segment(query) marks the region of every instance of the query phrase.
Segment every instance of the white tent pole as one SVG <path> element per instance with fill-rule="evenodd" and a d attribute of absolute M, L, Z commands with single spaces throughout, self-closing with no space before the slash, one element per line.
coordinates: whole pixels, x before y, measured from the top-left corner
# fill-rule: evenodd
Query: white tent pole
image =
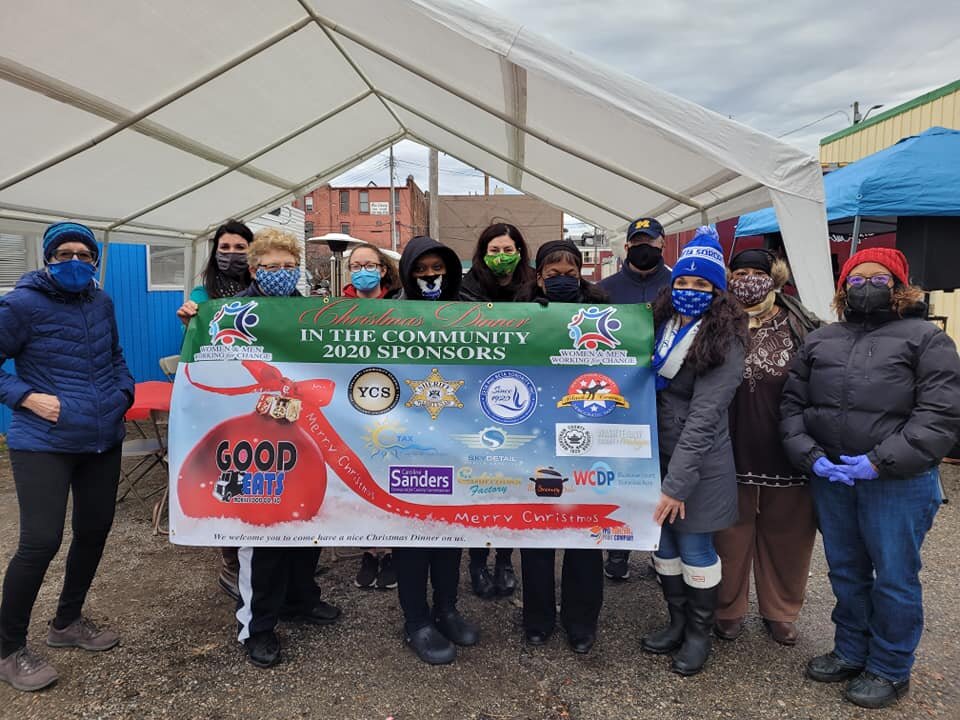
<path fill-rule="evenodd" d="M 311 23 L 310 18 L 303 18 L 268 38 L 224 64 L 206 73 L 189 84 L 121 121 L 87 141 L 38 164 L 0 183 L 0 192 L 12 186 L 78 154 L 98 144 L 135 124 L 161 109 L 220 76 L 266 49 L 274 45 Z M 49 95 L 52 89 L 49 84 L 39 80 L 40 73 L 31 72 L 25 76 L 22 66 L 0 57 L 0 77 L 20 86 Z M 90 112 L 90 107 L 82 106 L 79 109 Z M 65 99 L 55 94 L 57 100 Z"/>
<path fill-rule="evenodd" d="M 103 288 L 105 284 L 108 257 L 109 253 L 110 233 L 109 229 L 105 231 L 104 230 L 102 250 L 100 258 L 100 280 L 99 278 L 100 287 Z"/>
<path fill-rule="evenodd" d="M 613 164 L 579 150 L 531 127 L 494 107 L 476 99 L 461 91 L 432 74 L 413 65 L 393 53 L 375 45 L 359 35 L 311 11 L 312 16 L 320 24 L 360 45 L 366 49 L 481 110 L 526 133 L 552 147 L 582 160 L 683 204 L 698 209 L 702 207 L 700 203 L 668 188 Z M 385 93 L 377 90 L 378 95 L 386 97 Z"/>
<path fill-rule="evenodd" d="M 857 250 L 859 244 L 859 240 L 861 224 L 861 217 L 859 214 L 854 217 L 853 226 L 851 236 L 851 246 L 850 255 L 852 256 Z"/>

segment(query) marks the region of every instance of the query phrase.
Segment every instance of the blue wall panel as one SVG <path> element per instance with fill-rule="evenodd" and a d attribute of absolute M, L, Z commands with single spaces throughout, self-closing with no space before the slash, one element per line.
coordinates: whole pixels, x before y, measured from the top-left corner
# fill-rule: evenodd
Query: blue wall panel
<path fill-rule="evenodd" d="M 159 367 L 159 358 L 179 353 L 184 329 L 174 314 L 183 301 L 183 291 L 147 291 L 146 248 L 140 245 L 115 244 L 110 246 L 105 289 L 114 301 L 121 344 L 129 368 L 137 382 L 166 379 Z M 10 410 L 3 405 L 0 409 L 0 432 L 6 432 L 10 418 Z M 3 369 L 10 369 L 11 363 L 7 363 Z"/>

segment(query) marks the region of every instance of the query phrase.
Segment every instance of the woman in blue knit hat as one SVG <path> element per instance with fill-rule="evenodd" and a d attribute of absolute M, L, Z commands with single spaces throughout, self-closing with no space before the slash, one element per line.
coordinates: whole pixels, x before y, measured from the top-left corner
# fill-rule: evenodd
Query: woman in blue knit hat
<path fill-rule="evenodd" d="M 726 411 L 742 379 L 745 351 L 748 341 L 746 314 L 726 292 L 726 269 L 716 230 L 702 226 L 684 249 L 672 271 L 672 287 L 662 292 L 653 306 L 656 340 L 652 366 L 656 374 L 659 447 L 662 479 L 660 499 L 653 517 L 662 528 L 659 546 L 653 557 L 669 612 L 669 625 L 643 638 L 642 649 L 657 654 L 673 653 L 672 670 L 684 676 L 699 673 L 709 656 L 721 569 L 712 534 L 733 525 L 737 518 L 737 485 Z"/>
<path fill-rule="evenodd" d="M 113 631 L 100 628 L 80 613 L 98 567 L 113 520 L 120 468 L 125 412 L 133 402 L 134 382 L 121 352 L 112 300 L 94 283 L 99 251 L 93 232 L 86 226 L 70 222 L 51 225 L 44 234 L 44 269 L 27 273 L 0 302 L 0 359 L 15 359 L 16 374 L 0 370 L 0 400 L 14 411 L 7 439 L 20 511 L 20 540 L 5 574 L 0 612 L 0 679 L 23 691 L 38 690 L 57 681 L 57 672 L 47 661 L 26 647 L 27 631 L 34 604 L 50 563 L 58 551 L 63 535 L 68 495 L 72 495 L 72 538 L 56 614 L 49 624 L 46 642 L 51 647 L 106 651 L 117 645 L 120 637 Z"/>

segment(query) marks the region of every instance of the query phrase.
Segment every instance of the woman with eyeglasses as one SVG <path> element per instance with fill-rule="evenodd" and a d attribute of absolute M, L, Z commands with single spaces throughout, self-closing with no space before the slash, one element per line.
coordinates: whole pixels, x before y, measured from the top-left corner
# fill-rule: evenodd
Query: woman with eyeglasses
<path fill-rule="evenodd" d="M 68 499 L 72 495 L 72 538 L 56 613 L 48 626 L 46 641 L 50 647 L 106 651 L 120 643 L 117 632 L 99 628 L 82 613 L 87 594 L 94 578 L 113 522 L 125 428 L 124 415 L 134 399 L 134 383 L 120 348 L 113 302 L 95 283 L 99 250 L 93 232 L 85 226 L 67 221 L 49 226 L 43 236 L 44 269 L 26 273 L 0 301 L 0 362 L 13 358 L 17 374 L 0 369 L 0 400 L 14 411 L 7 438 L 20 512 L 20 543 L 5 572 L 0 610 L 0 679 L 22 691 L 36 691 L 57 681 L 57 670 L 25 645 L 32 610 L 45 575 L 62 542 Z"/>
<path fill-rule="evenodd" d="M 247 251 L 253 240 L 253 233 L 247 225 L 231 218 L 218 227 L 214 235 L 210 255 L 202 275 L 202 283 L 193 289 L 188 300 L 178 309 L 177 314 L 185 326 L 196 313 L 199 302 L 234 296 L 245 290 L 253 280 L 247 258 Z M 222 547 L 221 552 L 221 565 L 217 580 L 219 588 L 236 602 L 239 598 L 237 583 L 239 567 L 236 547 Z"/>
<path fill-rule="evenodd" d="M 483 230 L 478 239 L 473 256 L 471 268 L 463 278 L 460 290 L 460 299 L 465 301 L 496 302 L 514 302 L 520 289 L 536 280 L 536 273 L 531 265 L 528 247 L 519 228 L 507 223 L 494 223 Z M 497 548 L 495 552 L 494 570 L 492 576 L 488 567 L 489 547 L 469 549 L 469 571 L 473 593 L 483 599 L 511 596 L 517 587 L 517 581 L 512 562 L 512 548 Z"/>
<path fill-rule="evenodd" d="M 395 264 L 380 248 L 371 244 L 366 243 L 355 246 L 347 260 L 347 267 L 352 281 L 343 288 L 343 295 L 350 298 L 367 299 L 391 299 L 399 295 L 399 275 Z M 375 588 L 381 590 L 397 588 L 397 579 L 392 553 L 389 549 L 369 548 L 363 552 L 354 584 L 358 588 L 364 589 Z"/>
<path fill-rule="evenodd" d="M 239 630 L 238 639 L 244 645 L 251 663 L 259 668 L 268 668 L 279 662 L 281 655 L 280 642 L 275 630 L 280 618 L 316 625 L 329 625 L 339 618 L 342 611 L 320 598 L 320 589 L 313 580 L 321 548 L 305 547 L 241 547 L 238 552 L 239 570 L 237 617 Z M 247 259 L 254 282 L 234 297 L 301 297 L 299 290 L 301 251 L 298 241 L 292 234 L 271 228 L 257 232 L 247 252 Z"/>
<path fill-rule="evenodd" d="M 952 339 L 926 319 L 922 291 L 910 285 L 907 258 L 894 248 L 871 248 L 856 253 L 843 265 L 833 305 L 841 321 L 810 332 L 788 376 L 781 406 L 784 446 L 793 464 L 811 477 L 811 488 L 836 602 L 832 617 L 835 627 L 833 650 L 807 662 L 806 676 L 818 682 L 846 682 L 845 698 L 861 707 L 880 708 L 894 703 L 908 692 L 915 651 L 923 631 L 920 548 L 942 500 L 937 466 L 960 434 L 960 359 Z"/>

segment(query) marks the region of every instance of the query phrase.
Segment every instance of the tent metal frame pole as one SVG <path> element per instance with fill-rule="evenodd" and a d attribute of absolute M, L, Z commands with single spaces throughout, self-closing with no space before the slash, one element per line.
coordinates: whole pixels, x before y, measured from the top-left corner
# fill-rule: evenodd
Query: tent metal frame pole
<path fill-rule="evenodd" d="M 235 214 L 238 219 L 250 218 L 258 214 L 263 210 L 275 207 L 288 198 L 295 197 L 301 193 L 318 186 L 356 164 L 370 158 L 393 144 L 407 137 L 410 133 L 403 131 L 390 136 L 358 153 L 325 170 L 306 181 L 299 184 L 290 191 L 279 194 Z M 202 237 L 211 231 L 214 226 L 209 226 L 197 237 Z"/>
<path fill-rule="evenodd" d="M 91 139 L 38 164 L 0 183 L 0 192 L 49 168 L 73 157 L 91 148 L 143 120 L 163 108 L 238 66 L 242 63 L 285 39 L 311 23 L 310 18 L 304 18 L 267 38 L 226 63 L 208 72 L 172 93 L 98 134 Z M 15 80 L 4 75 L 5 79 L 15 82 Z"/>
<path fill-rule="evenodd" d="M 184 196 L 213 183 L 230 173 L 243 167 L 289 141 L 310 130 L 373 95 L 372 91 L 368 90 L 349 100 L 304 126 L 227 167 L 211 176 L 175 193 L 115 222 L 111 229 L 129 222 L 145 215 Z M 295 192 L 298 186 L 293 183 L 285 183 L 282 187 L 289 192 Z"/>
<path fill-rule="evenodd" d="M 630 222 L 634 218 L 599 202 L 589 197 L 517 162 L 513 159 L 468 137 L 453 128 L 428 117 L 420 111 L 400 100 L 388 94 L 382 93 L 382 97 L 443 131 L 517 169 L 522 171 L 554 187 L 610 214 L 621 218 L 626 222 Z M 409 130 L 409 136 L 431 148 L 434 144 Z"/>
<path fill-rule="evenodd" d="M 188 234 L 181 230 L 144 227 L 134 225 L 124 228 L 115 228 L 104 225 L 105 220 L 94 220 L 80 216 L 48 214 L 28 217 L 0 210 L 0 220 L 5 220 L 46 225 L 71 219 L 81 221 L 92 229 L 105 231 L 108 229 L 123 233 L 139 234 L 178 241 L 182 243 L 190 241 L 193 236 Z M 123 244 L 122 240 L 113 242 Z"/>
<path fill-rule="evenodd" d="M 493 107 L 462 92 L 429 72 L 415 66 L 391 52 L 378 47 L 361 36 L 312 11 L 312 17 L 320 24 L 356 43 L 364 48 L 460 99 L 465 102 L 489 114 L 558 150 L 664 196 L 669 197 L 684 205 L 700 210 L 703 206 L 694 200 L 657 183 L 599 158 L 594 157 L 533 128 L 528 125 Z M 378 95 L 385 96 L 379 90 Z"/>
<path fill-rule="evenodd" d="M 854 216 L 852 232 L 851 233 L 851 246 L 850 255 L 852 256 L 857 250 L 859 244 L 859 240 L 862 216 L 858 214 L 859 215 Z"/>
<path fill-rule="evenodd" d="M 703 206 L 703 210 L 709 210 L 754 191 L 766 187 L 763 183 L 754 183 L 738 191 L 717 198 Z M 683 214 L 669 221 L 665 227 L 682 222 L 695 214 L 699 211 L 694 210 Z"/>

